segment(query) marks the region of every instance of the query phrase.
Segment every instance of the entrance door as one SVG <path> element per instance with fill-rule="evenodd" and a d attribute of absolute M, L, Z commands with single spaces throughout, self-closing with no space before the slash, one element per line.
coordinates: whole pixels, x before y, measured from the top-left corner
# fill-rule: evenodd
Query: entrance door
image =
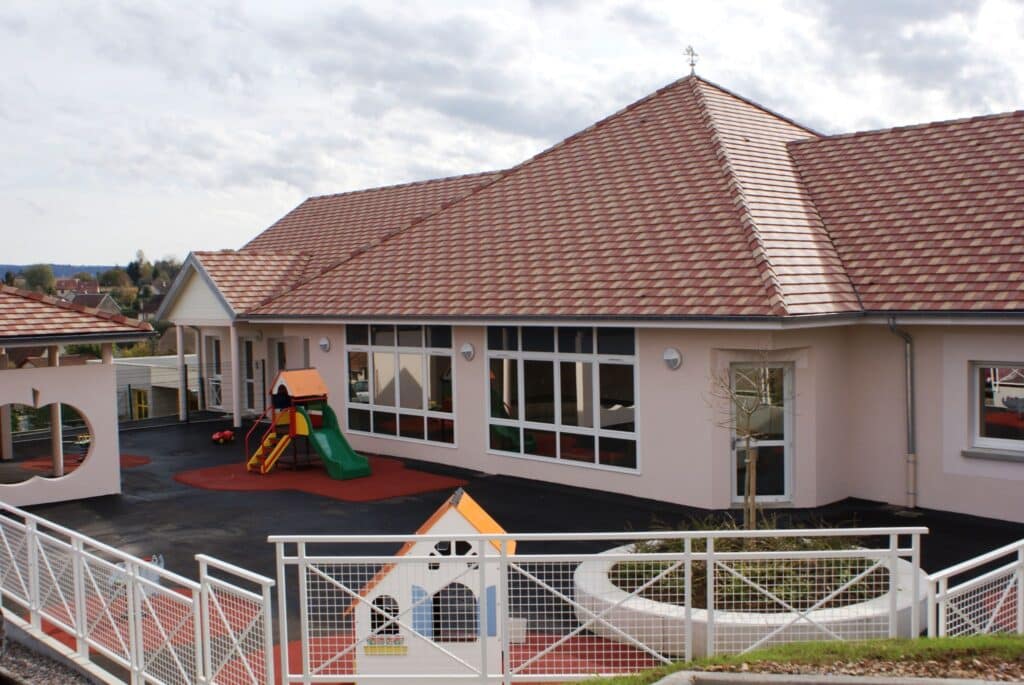
<path fill-rule="evenodd" d="M 206 401 L 208 407 L 220 408 L 222 404 L 222 372 L 221 343 L 219 337 L 206 337 L 206 359 L 208 384 Z"/>
<path fill-rule="evenodd" d="M 746 490 L 747 472 L 746 435 L 751 434 L 751 451 L 756 450 L 757 459 L 756 480 L 757 501 L 762 502 L 788 502 L 792 496 L 792 382 L 793 370 L 791 365 L 782 363 L 767 363 L 745 364 L 741 362 L 731 366 L 731 379 L 733 395 L 733 480 L 732 497 L 735 502 L 742 501 Z"/>
<path fill-rule="evenodd" d="M 255 401 L 256 397 L 255 388 L 255 376 L 254 347 L 252 339 L 245 339 L 242 346 L 244 383 L 244 405 L 247 410 L 251 411 L 255 410 Z"/>

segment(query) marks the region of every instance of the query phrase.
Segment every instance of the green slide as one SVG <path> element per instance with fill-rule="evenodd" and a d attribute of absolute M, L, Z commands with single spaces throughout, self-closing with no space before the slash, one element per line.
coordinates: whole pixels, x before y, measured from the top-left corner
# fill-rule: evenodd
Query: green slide
<path fill-rule="evenodd" d="M 310 426 L 310 441 L 322 460 L 330 476 L 335 479 L 351 479 L 369 476 L 371 472 L 367 458 L 354 451 L 341 433 L 335 413 L 325 402 L 322 406 L 322 426 L 314 429 L 312 419 L 303 407 L 297 407 L 298 411 L 304 415 Z"/>

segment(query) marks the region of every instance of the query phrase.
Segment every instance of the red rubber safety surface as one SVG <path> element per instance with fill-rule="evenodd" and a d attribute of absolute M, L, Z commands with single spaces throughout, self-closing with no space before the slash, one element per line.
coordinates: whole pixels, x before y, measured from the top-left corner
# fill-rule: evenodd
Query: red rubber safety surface
<path fill-rule="evenodd" d="M 52 469 L 52 457 L 49 455 L 26 460 L 20 464 L 21 468 L 32 471 L 39 472 L 50 472 Z M 120 464 L 121 468 L 133 468 L 145 465 L 150 463 L 150 458 L 142 455 L 120 454 Z M 72 455 L 64 454 L 64 470 L 65 474 L 69 473 L 78 468 L 82 464 L 77 455 Z"/>
<path fill-rule="evenodd" d="M 173 477 L 177 482 L 201 489 L 225 491 L 262 491 L 295 490 L 349 502 L 369 502 L 441 490 L 450 490 L 467 485 L 467 480 L 410 469 L 400 460 L 377 456 L 369 456 L 372 476 L 349 480 L 332 480 L 321 466 L 315 466 L 294 470 L 276 468 L 266 475 L 247 471 L 244 463 L 239 462 L 178 472 Z"/>

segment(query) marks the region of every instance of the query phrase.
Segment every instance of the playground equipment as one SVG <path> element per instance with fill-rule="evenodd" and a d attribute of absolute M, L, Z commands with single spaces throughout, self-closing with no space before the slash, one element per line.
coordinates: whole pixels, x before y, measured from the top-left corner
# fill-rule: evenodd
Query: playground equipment
<path fill-rule="evenodd" d="M 342 434 L 335 413 L 328 404 L 326 385 L 315 368 L 280 372 L 271 386 L 270 405 L 246 436 L 247 470 L 267 474 L 272 470 L 286 450 L 299 437 L 305 437 L 318 454 L 330 476 L 336 479 L 352 479 L 371 475 L 368 459 L 353 450 Z M 250 439 L 265 419 L 269 419 L 269 426 L 264 433 L 255 451 L 250 451 Z"/>

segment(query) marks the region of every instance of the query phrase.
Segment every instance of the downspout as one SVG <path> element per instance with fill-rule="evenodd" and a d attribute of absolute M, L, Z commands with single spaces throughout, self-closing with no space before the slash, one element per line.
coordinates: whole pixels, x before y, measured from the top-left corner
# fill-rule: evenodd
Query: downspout
<path fill-rule="evenodd" d="M 889 321 L 889 328 L 892 333 L 902 338 L 904 342 L 905 354 L 906 436 L 906 454 L 905 458 L 906 476 L 906 506 L 910 508 L 917 508 L 917 468 L 914 380 L 914 355 L 913 338 L 907 331 L 897 328 L 895 316 L 890 316 Z"/>

